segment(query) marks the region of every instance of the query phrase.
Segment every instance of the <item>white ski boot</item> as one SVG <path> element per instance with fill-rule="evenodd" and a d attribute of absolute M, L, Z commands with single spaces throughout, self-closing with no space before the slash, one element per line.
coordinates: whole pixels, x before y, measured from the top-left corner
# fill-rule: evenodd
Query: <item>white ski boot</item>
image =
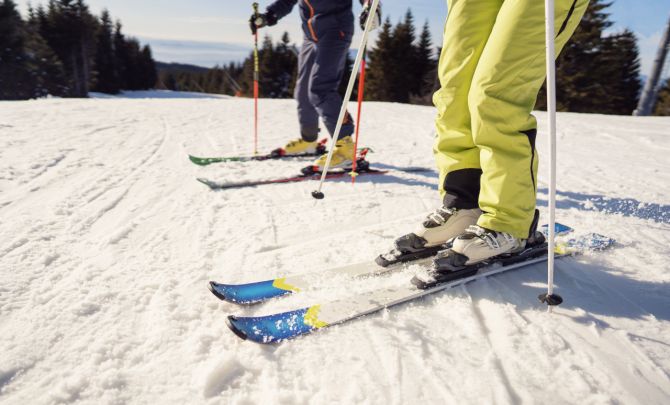
<path fill-rule="evenodd" d="M 428 247 L 441 245 L 460 235 L 470 226 L 475 224 L 482 213 L 479 208 L 471 209 L 458 209 L 442 207 L 427 216 L 425 220 L 416 229 L 413 235 L 424 240 L 424 247 Z"/>
<path fill-rule="evenodd" d="M 425 218 L 421 225 L 416 228 L 414 232 L 403 236 L 395 240 L 395 248 L 388 253 L 379 256 L 375 261 L 381 266 L 385 267 L 391 264 L 432 256 L 445 248 L 444 244 L 463 233 L 468 227 L 475 224 L 482 213 L 478 208 L 472 209 L 460 209 L 441 207 L 436 210 Z"/>
<path fill-rule="evenodd" d="M 513 254 L 522 251 L 526 245 L 526 239 L 519 239 L 507 233 L 494 231 L 475 225 L 470 225 L 463 234 L 455 238 L 451 247 L 451 251 L 466 257 L 468 259 L 462 265 L 472 265 L 503 254 Z"/>

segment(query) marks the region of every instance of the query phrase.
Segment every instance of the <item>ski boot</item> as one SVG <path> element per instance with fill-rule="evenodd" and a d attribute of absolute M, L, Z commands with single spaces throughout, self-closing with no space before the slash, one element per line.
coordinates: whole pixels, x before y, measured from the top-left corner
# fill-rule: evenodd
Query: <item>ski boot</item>
<path fill-rule="evenodd" d="M 544 255 L 547 253 L 547 245 L 543 234 L 537 231 L 537 225 L 539 218 L 539 211 L 536 210 L 529 239 L 518 239 L 506 233 L 493 231 L 476 225 L 469 226 L 463 234 L 453 239 L 450 248 L 439 252 L 433 261 L 432 268 L 425 274 L 413 277 L 412 283 L 421 289 L 429 288 L 438 284 L 474 275 L 482 267 L 498 263 L 502 265 L 508 265 Z"/>
<path fill-rule="evenodd" d="M 386 267 L 392 264 L 414 260 L 432 256 L 445 248 L 445 244 L 455 237 L 460 235 L 470 226 L 475 224 L 482 212 L 477 208 L 471 209 L 459 209 L 443 207 L 428 215 L 418 228 L 413 232 L 396 239 L 394 249 L 387 253 L 377 257 L 376 262 L 379 266 Z"/>
<path fill-rule="evenodd" d="M 298 138 L 287 143 L 285 147 L 276 149 L 271 152 L 271 157 L 276 158 L 293 156 L 297 157 L 304 156 L 316 156 L 324 153 L 326 149 L 325 144 L 327 139 L 312 142 L 306 141 L 301 138 Z"/>
<path fill-rule="evenodd" d="M 355 157 L 355 145 L 350 135 L 340 139 L 336 142 L 334 151 L 333 151 L 329 169 L 347 169 L 352 167 L 354 155 Z M 325 166 L 328 154 L 324 153 L 313 163 L 314 171 L 319 172 L 323 170 Z"/>
<path fill-rule="evenodd" d="M 373 172 L 377 170 L 370 169 L 370 163 L 363 157 L 358 157 L 356 165 L 355 174 L 359 174 L 363 172 Z M 310 176 L 322 174 L 322 171 L 319 166 L 314 165 L 310 165 L 301 169 L 302 176 Z M 353 167 L 351 165 L 344 171 L 351 169 L 353 172 Z"/>

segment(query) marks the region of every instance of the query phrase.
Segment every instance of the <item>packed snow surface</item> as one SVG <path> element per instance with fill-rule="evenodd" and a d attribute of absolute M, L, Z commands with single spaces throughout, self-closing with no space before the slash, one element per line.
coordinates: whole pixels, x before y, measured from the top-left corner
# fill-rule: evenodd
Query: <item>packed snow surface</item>
<path fill-rule="evenodd" d="M 557 261 L 556 288 L 566 301 L 551 314 L 536 299 L 545 289 L 546 265 L 540 264 L 467 284 L 345 324 L 276 345 L 264 346 L 240 340 L 225 325 L 226 315 L 268 314 L 362 293 L 389 283 L 405 282 L 411 274 L 334 285 L 247 309 L 219 301 L 207 289 L 207 281 L 242 282 L 319 270 L 369 260 L 391 247 L 395 237 L 411 231 L 439 202 L 436 171 L 360 177 L 355 185 L 345 178 L 324 185 L 325 201 L 315 201 L 310 195 L 317 182 L 273 185 L 215 192 L 195 181 L 196 176 L 228 182 L 294 175 L 308 160 L 231 163 L 197 167 L 186 156 L 249 155 L 253 150 L 252 100 L 145 93 L 125 97 L 79 100 L 56 99 L 0 103 L 0 403 L 5 404 L 85 403 L 340 404 L 669 404 L 670 397 L 670 119 L 570 114 L 559 114 L 558 220 L 582 232 L 597 232 L 617 239 L 617 245 L 609 251 Z M 365 103 L 360 143 L 375 150 L 368 158 L 377 168 L 434 167 L 432 155 L 434 108 L 398 104 Z M 299 135 L 293 100 L 260 100 L 259 151 L 268 151 Z M 546 166 L 540 166 L 538 202 L 546 222 Z M 546 151 L 546 114 L 539 113 L 538 150 Z"/>

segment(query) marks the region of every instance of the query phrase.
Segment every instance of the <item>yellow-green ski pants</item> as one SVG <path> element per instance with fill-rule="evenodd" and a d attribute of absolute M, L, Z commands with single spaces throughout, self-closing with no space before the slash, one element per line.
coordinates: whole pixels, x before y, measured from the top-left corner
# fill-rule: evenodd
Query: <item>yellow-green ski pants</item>
<path fill-rule="evenodd" d="M 484 212 L 477 225 L 497 231 L 506 232 L 518 238 L 527 238 L 534 215 L 536 200 L 538 158 L 535 143 L 537 123 L 531 112 L 546 74 L 545 53 L 545 17 L 543 0 L 448 0 L 448 13 L 438 71 L 441 87 L 433 96 L 438 112 L 436 122 L 437 138 L 433 149 L 440 174 L 440 193 L 446 206 L 457 208 L 479 208 Z M 560 51 L 574 32 L 588 5 L 588 0 L 555 0 L 556 51 Z"/>

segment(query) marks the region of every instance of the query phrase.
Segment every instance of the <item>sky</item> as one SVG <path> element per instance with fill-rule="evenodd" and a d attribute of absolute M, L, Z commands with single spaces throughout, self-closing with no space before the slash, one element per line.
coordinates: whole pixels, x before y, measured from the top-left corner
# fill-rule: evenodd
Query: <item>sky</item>
<path fill-rule="evenodd" d="M 231 61 L 240 61 L 247 55 L 252 43 L 247 21 L 252 11 L 251 1 L 233 0 L 196 0 L 188 2 L 181 0 L 86 0 L 92 12 L 99 14 L 102 9 L 107 8 L 113 17 L 122 21 L 125 33 L 139 38 L 142 43 L 150 43 L 156 60 L 168 62 L 190 63 L 209 67 Z M 638 36 L 642 64 L 642 74 L 647 75 L 651 68 L 661 36 L 670 15 L 670 0 L 613 0 L 613 4 L 609 9 L 614 26 L 609 30 L 618 32 L 628 27 Z M 436 47 L 441 42 L 443 25 L 447 12 L 446 0 L 415 0 L 411 2 L 396 0 L 382 0 L 384 16 L 389 16 L 394 23 L 402 18 L 408 7 L 411 7 L 418 27 L 428 20 Z M 297 7 L 291 14 L 279 22 L 277 26 L 263 30 L 277 40 L 284 31 L 288 31 L 293 42 L 300 43 L 302 36 Z M 17 0 L 24 13 L 29 2 L 34 5 L 41 4 L 39 0 Z M 258 0 L 262 11 L 272 1 Z M 354 11 L 357 15 L 360 10 L 359 2 L 354 0 Z M 356 47 L 361 37 L 356 36 L 351 47 Z"/>

